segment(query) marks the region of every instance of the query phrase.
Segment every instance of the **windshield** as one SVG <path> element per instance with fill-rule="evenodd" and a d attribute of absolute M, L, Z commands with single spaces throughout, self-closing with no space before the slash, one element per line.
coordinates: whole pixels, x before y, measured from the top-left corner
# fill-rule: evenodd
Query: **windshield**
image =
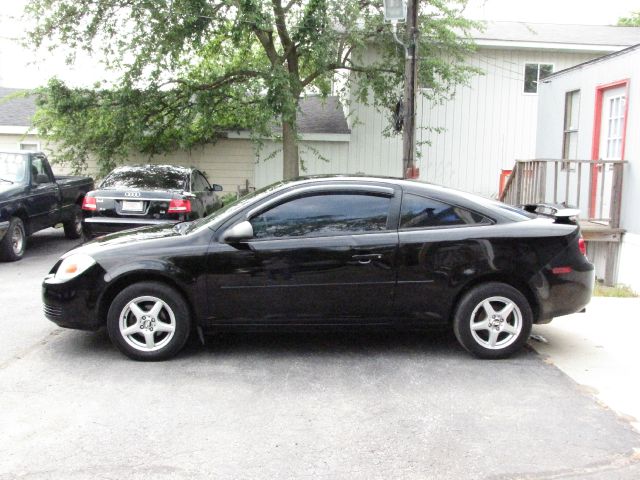
<path fill-rule="evenodd" d="M 22 183 L 26 181 L 26 175 L 27 155 L 16 153 L 4 153 L 0 152 L 0 183 Z"/>
<path fill-rule="evenodd" d="M 264 197 L 268 196 L 274 191 L 285 185 L 285 182 L 280 181 L 246 195 L 232 202 L 217 210 L 210 215 L 194 221 L 191 223 L 185 233 L 188 233 L 202 226 L 220 223 L 234 215 L 248 205 Z"/>
<path fill-rule="evenodd" d="M 107 189 L 127 188 L 157 190 L 185 190 L 188 179 L 188 173 L 185 169 L 168 165 L 148 165 L 144 166 L 125 166 L 117 168 L 107 175 L 101 184 L 100 188 Z"/>

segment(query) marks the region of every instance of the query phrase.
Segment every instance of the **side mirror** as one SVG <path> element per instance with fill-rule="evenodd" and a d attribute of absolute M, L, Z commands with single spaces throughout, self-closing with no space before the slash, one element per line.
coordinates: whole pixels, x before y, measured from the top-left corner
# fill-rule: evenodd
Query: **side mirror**
<path fill-rule="evenodd" d="M 37 174 L 35 178 L 34 179 L 34 184 L 38 185 L 43 184 L 50 183 L 50 180 L 48 176 L 44 174 Z"/>
<path fill-rule="evenodd" d="M 249 221 L 243 221 L 226 230 L 221 236 L 220 241 L 224 243 L 235 243 L 239 242 L 243 240 L 248 240 L 254 237 L 253 226 Z"/>
<path fill-rule="evenodd" d="M 223 187 L 221 185 L 217 184 L 212 184 L 210 188 L 210 191 L 216 192 L 223 191 Z"/>

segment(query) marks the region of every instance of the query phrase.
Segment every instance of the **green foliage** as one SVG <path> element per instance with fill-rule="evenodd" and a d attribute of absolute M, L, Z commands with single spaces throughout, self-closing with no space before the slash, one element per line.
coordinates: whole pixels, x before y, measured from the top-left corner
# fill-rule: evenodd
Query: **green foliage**
<path fill-rule="evenodd" d="M 627 17 L 623 17 L 619 19 L 617 25 L 620 26 L 640 26 L 640 11 L 636 11 L 638 12 L 633 12 Z"/>
<path fill-rule="evenodd" d="M 228 192 L 230 193 L 225 193 L 220 199 L 224 207 L 231 203 L 234 202 L 238 199 L 238 194 L 233 192 Z"/>
<path fill-rule="evenodd" d="M 214 142 L 229 129 L 250 129 L 256 138 L 274 136 L 274 119 L 295 128 L 300 98 L 309 92 L 328 96 L 337 77 L 341 78 L 343 100 L 370 104 L 390 112 L 400 95 L 403 83 L 404 53 L 393 40 L 389 26 L 383 23 L 382 0 L 251 0 L 30 0 L 26 10 L 35 22 L 29 38 L 33 46 L 55 48 L 64 45 L 73 51 L 84 50 L 102 58 L 107 67 L 120 74 L 117 82 L 81 89 L 71 88 L 55 78 L 37 91 L 39 108 L 34 122 L 39 132 L 56 145 L 55 158 L 81 170 L 90 156 L 96 156 L 103 173 L 134 152 L 152 155 Z M 464 57 L 474 48 L 467 31 L 476 25 L 460 16 L 466 0 L 432 0 L 420 2 L 419 83 L 428 87 L 420 92 L 435 102 L 450 95 L 455 85 L 466 80 L 475 71 L 463 63 Z M 284 144 L 297 140 L 285 135 Z M 285 162 L 298 162 L 299 158 L 285 158 Z"/>

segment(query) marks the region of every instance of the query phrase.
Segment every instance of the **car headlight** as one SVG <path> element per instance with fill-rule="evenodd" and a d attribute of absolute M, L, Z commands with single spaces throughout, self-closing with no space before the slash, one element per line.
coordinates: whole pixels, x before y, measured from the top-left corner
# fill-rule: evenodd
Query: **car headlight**
<path fill-rule="evenodd" d="M 88 255 L 79 253 L 71 255 L 63 260 L 55 274 L 55 280 L 69 280 L 79 275 L 88 269 L 96 263 L 94 259 Z"/>

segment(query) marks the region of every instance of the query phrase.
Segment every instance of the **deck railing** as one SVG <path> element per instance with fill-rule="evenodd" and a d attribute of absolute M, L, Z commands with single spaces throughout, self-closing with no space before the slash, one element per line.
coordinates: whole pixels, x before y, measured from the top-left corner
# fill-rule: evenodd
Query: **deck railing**
<path fill-rule="evenodd" d="M 580 209 L 582 219 L 592 222 L 601 222 L 612 228 L 619 228 L 621 207 L 623 172 L 625 161 L 611 160 L 570 160 L 537 159 L 533 160 L 517 160 L 512 172 L 500 197 L 501 201 L 515 205 L 534 203 L 548 203 L 559 204 Z"/>

